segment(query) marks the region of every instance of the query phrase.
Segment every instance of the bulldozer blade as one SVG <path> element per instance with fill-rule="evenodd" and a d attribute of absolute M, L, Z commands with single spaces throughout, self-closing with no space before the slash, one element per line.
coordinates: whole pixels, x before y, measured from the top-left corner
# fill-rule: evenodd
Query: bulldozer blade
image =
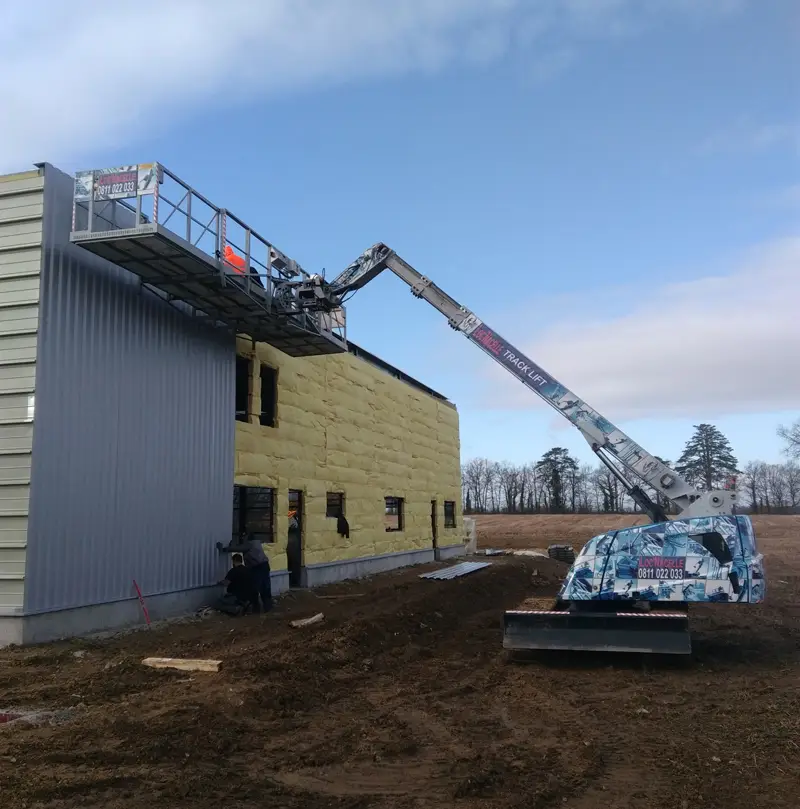
<path fill-rule="evenodd" d="M 687 614 L 674 612 L 617 613 L 607 612 L 571 612 L 564 610 L 517 610 L 504 612 L 503 648 L 514 651 L 545 650 L 571 650 L 629 652 L 664 654 L 691 654 L 691 645 Z"/>

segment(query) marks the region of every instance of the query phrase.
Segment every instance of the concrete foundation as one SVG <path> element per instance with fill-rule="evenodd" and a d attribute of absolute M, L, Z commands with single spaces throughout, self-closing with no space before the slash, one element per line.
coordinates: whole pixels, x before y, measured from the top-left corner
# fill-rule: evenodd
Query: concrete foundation
<path fill-rule="evenodd" d="M 141 625 L 145 621 L 137 598 L 73 609 L 26 615 L 0 617 L 0 646 L 42 643 L 62 639 L 83 636 L 98 632 L 120 630 Z M 435 558 L 446 559 L 464 554 L 464 545 L 459 544 L 440 548 L 387 554 L 308 566 L 304 571 L 305 586 L 312 587 L 369 576 L 403 567 L 432 562 Z M 188 615 L 212 604 L 222 591 L 217 585 L 172 593 L 146 596 L 145 600 L 151 622 Z M 272 571 L 272 593 L 278 595 L 289 590 L 289 571 Z"/>
<path fill-rule="evenodd" d="M 283 570 L 279 571 L 271 571 L 271 585 L 273 596 L 278 595 L 289 590 L 290 586 L 289 581 L 289 574 L 287 570 Z"/>
<path fill-rule="evenodd" d="M 399 568 L 433 561 L 434 557 L 433 550 L 404 551 L 388 553 L 369 557 L 362 557 L 325 563 L 312 564 L 305 567 L 304 572 L 304 584 L 308 587 L 314 587 L 350 579 L 360 578 Z"/>
<path fill-rule="evenodd" d="M 72 609 L 40 613 L 5 619 L 0 624 L 0 646 L 12 643 L 34 644 L 87 635 L 97 632 L 119 630 L 143 624 L 144 618 L 138 599 L 132 598 L 103 604 L 93 605 Z M 209 605 L 219 596 L 220 588 L 213 586 L 172 593 L 146 596 L 145 601 L 151 621 L 157 621 L 189 614 Z"/>
<path fill-rule="evenodd" d="M 466 546 L 462 544 L 458 544 L 437 548 L 435 552 L 435 558 L 440 561 L 462 556 L 469 552 Z"/>
<path fill-rule="evenodd" d="M 23 642 L 23 619 L 20 617 L 0 617 L 0 647 L 11 645 L 21 645 Z"/>
<path fill-rule="evenodd" d="M 463 554 L 465 545 L 460 544 L 434 549 L 395 552 L 373 556 L 309 565 L 305 568 L 305 586 L 314 587 L 346 580 L 361 578 L 403 567 L 427 563 L 440 559 L 447 559 Z"/>

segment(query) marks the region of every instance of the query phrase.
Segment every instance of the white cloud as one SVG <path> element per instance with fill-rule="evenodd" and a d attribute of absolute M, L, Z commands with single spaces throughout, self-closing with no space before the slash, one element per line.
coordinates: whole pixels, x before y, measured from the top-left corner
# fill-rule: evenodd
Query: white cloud
<path fill-rule="evenodd" d="M 173 125 L 185 113 L 203 106 L 209 115 L 220 114 L 221 104 L 295 89 L 411 72 L 433 72 L 455 64 L 478 64 L 502 57 L 512 46 L 536 53 L 538 38 L 552 34 L 566 44 L 587 31 L 607 36 L 668 14 L 690 18 L 739 10 L 742 0 L 474 0 L 224 0 L 117 0 L 113 3 L 79 0 L 64 5 L 49 0 L 28 0 L 24 3 L 6 3 L 0 28 L 0 109 L 5 118 L 0 129 L 0 171 L 20 170 L 35 160 L 85 160 L 93 151 Z M 557 46 L 549 65 L 550 74 L 567 64 L 566 51 Z M 364 116 L 381 115 L 381 111 L 367 110 Z M 548 73 L 547 56 L 541 72 Z"/>
<path fill-rule="evenodd" d="M 519 344 L 526 354 L 614 422 L 640 418 L 688 417 L 703 420 L 728 415 L 797 409 L 800 402 L 800 236 L 769 243 L 751 251 L 730 272 L 657 288 L 643 288 L 628 292 L 627 312 L 620 316 L 580 321 L 566 321 L 541 335 L 533 344 Z M 540 406 L 538 399 L 498 367 L 491 372 L 501 388 L 493 393 L 494 407 L 526 408 Z"/>
<path fill-rule="evenodd" d="M 800 207 L 800 182 L 758 197 L 756 201 L 761 204 L 768 207 L 788 209 L 794 209 Z"/>
<path fill-rule="evenodd" d="M 800 152 L 800 123 L 792 122 L 765 124 L 757 124 L 743 117 L 724 129 L 713 133 L 704 139 L 700 147 L 702 151 L 716 153 L 762 152 L 778 148 L 790 148 Z"/>

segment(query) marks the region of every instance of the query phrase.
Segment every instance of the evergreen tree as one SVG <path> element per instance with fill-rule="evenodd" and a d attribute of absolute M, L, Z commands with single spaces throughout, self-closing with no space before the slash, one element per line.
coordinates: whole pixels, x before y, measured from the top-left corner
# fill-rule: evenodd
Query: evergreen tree
<path fill-rule="evenodd" d="M 728 439 L 714 426 L 708 423 L 694 426 L 695 433 L 687 443 L 675 467 L 676 471 L 694 485 L 709 490 L 723 488 L 729 476 L 738 474 L 738 463 Z"/>
<path fill-rule="evenodd" d="M 536 465 L 536 471 L 541 477 L 548 495 L 548 510 L 553 513 L 563 513 L 566 509 L 566 489 L 569 484 L 574 492 L 574 477 L 578 470 L 578 462 L 570 456 L 566 448 L 556 447 L 547 451 Z"/>

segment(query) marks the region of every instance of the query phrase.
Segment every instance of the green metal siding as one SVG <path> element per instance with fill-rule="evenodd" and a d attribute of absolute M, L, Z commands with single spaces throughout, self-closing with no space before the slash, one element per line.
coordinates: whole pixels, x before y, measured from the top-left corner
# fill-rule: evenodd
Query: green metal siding
<path fill-rule="evenodd" d="M 42 259 L 42 226 L 44 195 L 44 176 L 39 170 L 0 177 L 0 616 L 20 614 L 23 609 L 35 386 L 35 368 L 39 314 L 39 277 Z"/>

